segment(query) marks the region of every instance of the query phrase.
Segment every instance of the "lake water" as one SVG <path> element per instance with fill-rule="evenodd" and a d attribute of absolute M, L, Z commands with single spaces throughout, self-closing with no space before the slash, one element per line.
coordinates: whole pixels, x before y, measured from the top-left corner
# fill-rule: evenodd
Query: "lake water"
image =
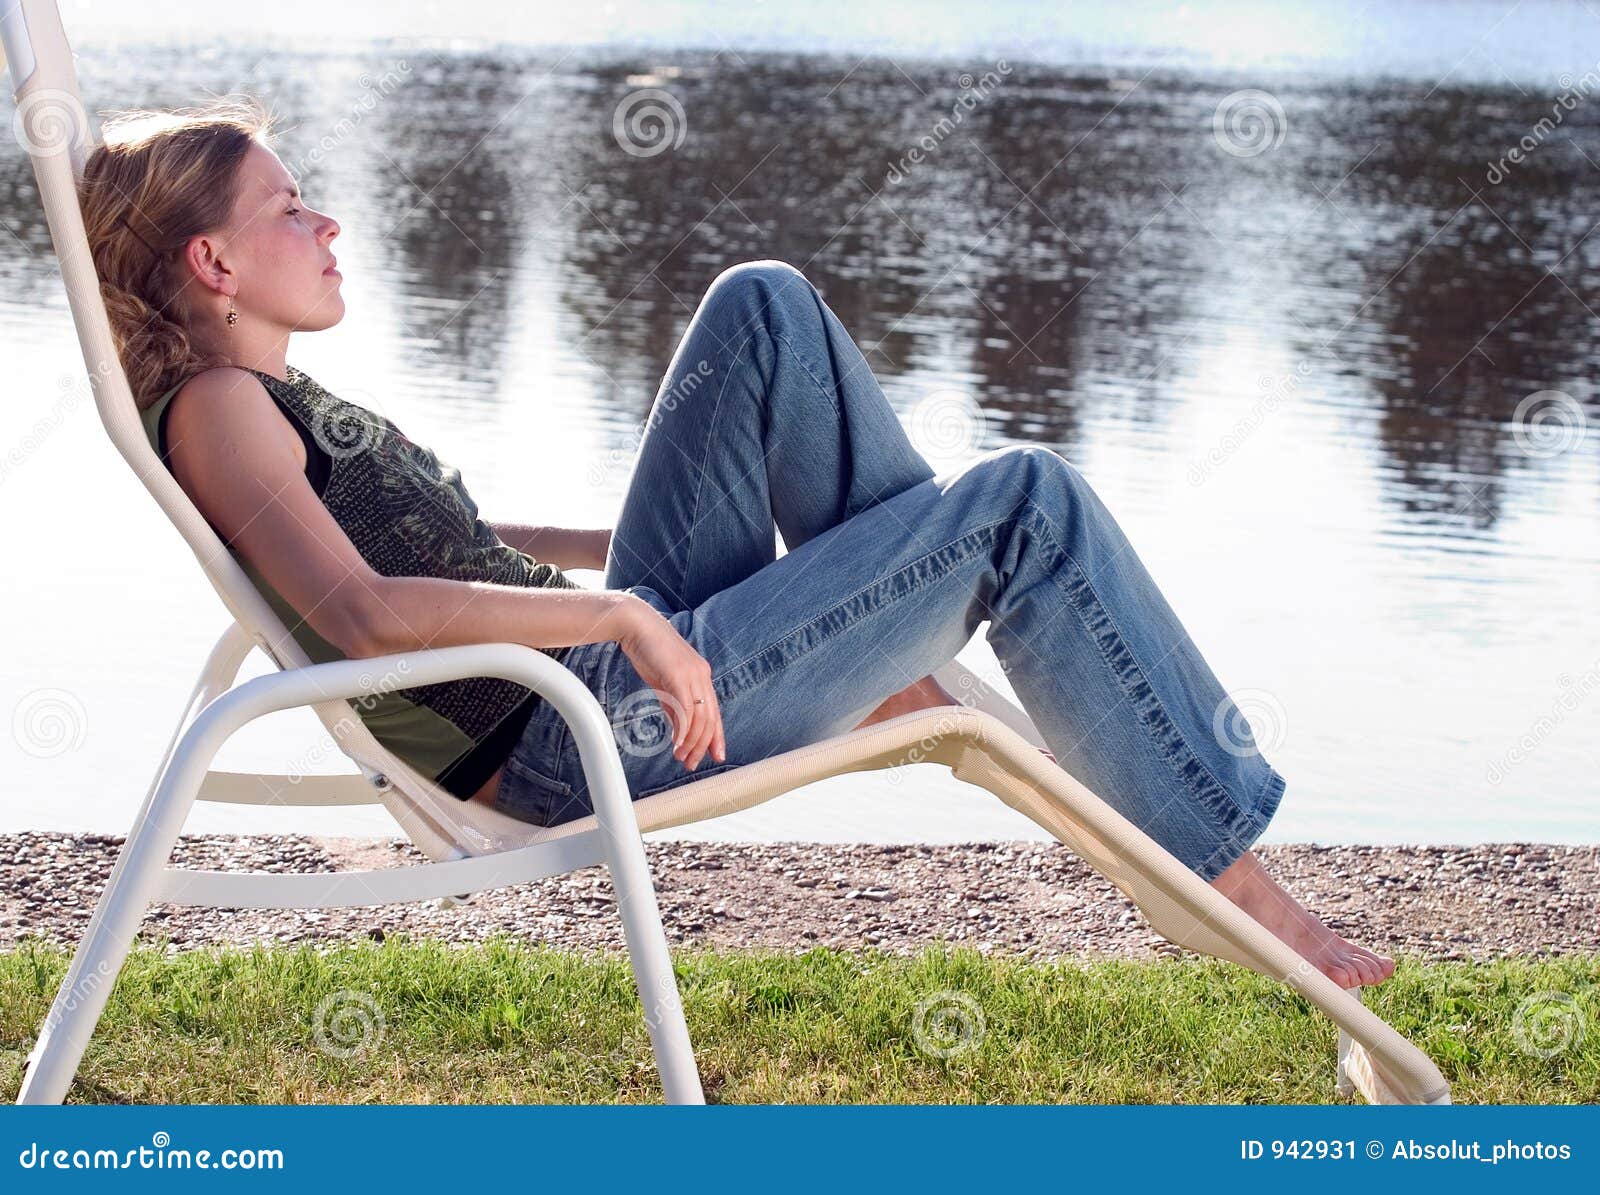
<path fill-rule="evenodd" d="M 1290 785 L 1266 841 L 1595 841 L 1600 704 L 1600 313 L 1600 73 L 1600 21 L 1585 4 L 1256 5 L 926 5 L 912 23 L 901 6 L 622 3 L 557 19 L 483 6 L 290 4 L 254 14 L 194 6 L 74 6 L 66 17 L 88 106 L 174 105 L 245 88 L 269 100 L 291 127 L 277 148 L 313 203 L 337 216 L 347 316 L 335 330 L 295 338 L 289 358 L 340 395 L 382 411 L 461 469 L 486 518 L 570 526 L 609 526 L 620 504 L 641 422 L 700 293 L 721 268 L 774 256 L 804 268 L 855 336 L 890 399 L 937 468 L 1013 441 L 1052 445 L 1095 483 Z M 226 618 L 188 551 L 107 441 L 91 404 L 30 169 L 11 138 L 0 144 L 0 326 L 10 401 L 0 405 L 0 531 L 7 549 L 0 696 L 12 718 L 0 828 L 127 830 L 200 663 Z M 1022 816 L 930 767 L 837 779 L 672 837 L 898 841 L 1046 837 Z M 296 812 L 199 806 L 190 829 L 390 833 L 394 823 L 376 809 Z M 310 715 L 292 712 L 257 722 L 223 749 L 218 766 L 270 770 L 325 738 Z M 618 111 L 646 87 L 667 91 L 673 144 L 657 152 L 649 126 L 614 132 Z M 998 662 L 979 637 L 962 659 L 999 682 Z"/>

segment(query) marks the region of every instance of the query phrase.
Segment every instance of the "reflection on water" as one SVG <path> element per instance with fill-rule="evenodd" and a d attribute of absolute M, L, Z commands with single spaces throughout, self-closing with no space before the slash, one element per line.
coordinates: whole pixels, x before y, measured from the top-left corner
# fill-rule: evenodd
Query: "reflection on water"
<path fill-rule="evenodd" d="M 1097 69 L 1009 60 L 990 88 L 946 65 L 759 52 L 425 51 L 394 43 L 341 55 L 222 46 L 203 56 L 156 46 L 82 54 L 80 80 L 96 106 L 189 102 L 204 92 L 250 88 L 292 118 L 279 150 L 313 203 L 339 217 L 349 315 L 337 331 L 298 340 L 290 358 L 350 399 L 379 407 L 461 466 L 481 504 L 498 518 L 598 526 L 616 513 L 641 421 L 698 297 L 718 270 L 746 258 L 779 257 L 804 268 L 858 340 L 890 399 L 912 424 L 928 394 L 963 392 L 983 411 L 970 439 L 926 447 L 939 466 L 1016 439 L 1047 443 L 1084 465 L 1253 723 L 1291 787 L 1269 839 L 1593 839 L 1600 644 L 1594 624 L 1600 521 L 1594 376 L 1600 319 L 1599 97 L 1576 105 L 1524 160 L 1491 182 L 1488 169 L 1550 112 L 1560 86 L 1278 75 L 1237 126 L 1216 127 L 1219 103 L 1251 81 L 1179 69 Z M 914 786 L 854 777 L 722 823 L 728 836 L 965 838 L 1042 832 L 922 769 Z M 8 445 L 22 441 L 59 374 L 78 366 L 31 174 L 10 142 L 0 148 L 5 336 L 29 386 L 3 420 Z M 53 532 L 22 512 L 72 502 L 82 535 L 98 524 L 96 489 L 62 484 L 70 459 L 42 451 L 1 486 L 8 540 L 36 545 L 65 575 L 60 592 L 13 577 L 12 603 L 34 608 L 56 653 L 5 673 L 15 700 L 44 685 L 82 688 L 89 658 L 60 616 L 75 567 Z M 115 791 L 39 802 L 37 787 L 95 788 L 99 770 L 19 753 L 27 784 L 5 810 L 5 825 L 127 825 L 143 775 L 119 775 Z M 151 654 L 175 711 L 216 610 L 182 553 L 131 602 L 146 620 L 175 607 L 197 612 L 194 645 Z M 613 123 L 623 98 L 653 86 L 682 107 L 682 144 L 622 151 Z M 149 520 L 117 551 L 133 561 L 170 548 L 171 535 Z M 83 410 L 71 433 L 87 446 L 98 430 Z M 112 635 L 96 649 L 127 655 L 127 640 Z M 997 672 L 981 642 L 970 662 Z"/>

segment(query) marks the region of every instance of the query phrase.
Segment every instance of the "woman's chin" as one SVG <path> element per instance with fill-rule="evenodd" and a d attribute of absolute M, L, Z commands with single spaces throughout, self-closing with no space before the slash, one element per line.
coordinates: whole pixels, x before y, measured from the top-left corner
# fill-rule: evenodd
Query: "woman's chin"
<path fill-rule="evenodd" d="M 335 295 L 319 306 L 297 325 L 296 331 L 318 331 L 332 327 L 341 321 L 345 313 L 345 304 L 340 296 Z"/>

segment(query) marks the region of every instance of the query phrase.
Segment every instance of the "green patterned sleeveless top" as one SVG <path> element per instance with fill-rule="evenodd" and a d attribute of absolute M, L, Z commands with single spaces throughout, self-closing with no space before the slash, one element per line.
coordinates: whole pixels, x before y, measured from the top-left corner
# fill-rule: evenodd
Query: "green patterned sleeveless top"
<path fill-rule="evenodd" d="M 380 575 L 433 577 L 525 587 L 583 588 L 560 569 L 505 544 L 481 518 L 458 470 L 405 436 L 388 418 L 330 394 L 305 373 L 289 365 L 286 380 L 251 369 L 306 444 L 307 480 L 365 561 Z M 475 677 L 401 689 L 379 696 L 353 698 L 352 705 L 376 739 L 415 769 L 461 799 L 467 799 L 505 762 L 542 697 L 526 687 L 501 678 Z M 313 662 L 344 659 L 344 654 L 320 636 L 226 540 L 227 549 Z M 170 470 L 164 418 L 180 382 L 140 414 L 153 448 Z M 540 648 L 560 661 L 569 647 Z"/>

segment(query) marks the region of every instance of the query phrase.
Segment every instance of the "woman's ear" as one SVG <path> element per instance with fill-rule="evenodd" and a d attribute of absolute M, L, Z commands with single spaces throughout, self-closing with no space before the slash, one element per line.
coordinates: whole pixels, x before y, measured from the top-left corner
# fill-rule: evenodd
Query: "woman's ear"
<path fill-rule="evenodd" d="M 184 259 L 191 275 L 207 288 L 219 294 L 231 293 L 228 288 L 231 272 L 219 257 L 221 246 L 220 241 L 207 234 L 197 234 L 185 246 Z"/>

